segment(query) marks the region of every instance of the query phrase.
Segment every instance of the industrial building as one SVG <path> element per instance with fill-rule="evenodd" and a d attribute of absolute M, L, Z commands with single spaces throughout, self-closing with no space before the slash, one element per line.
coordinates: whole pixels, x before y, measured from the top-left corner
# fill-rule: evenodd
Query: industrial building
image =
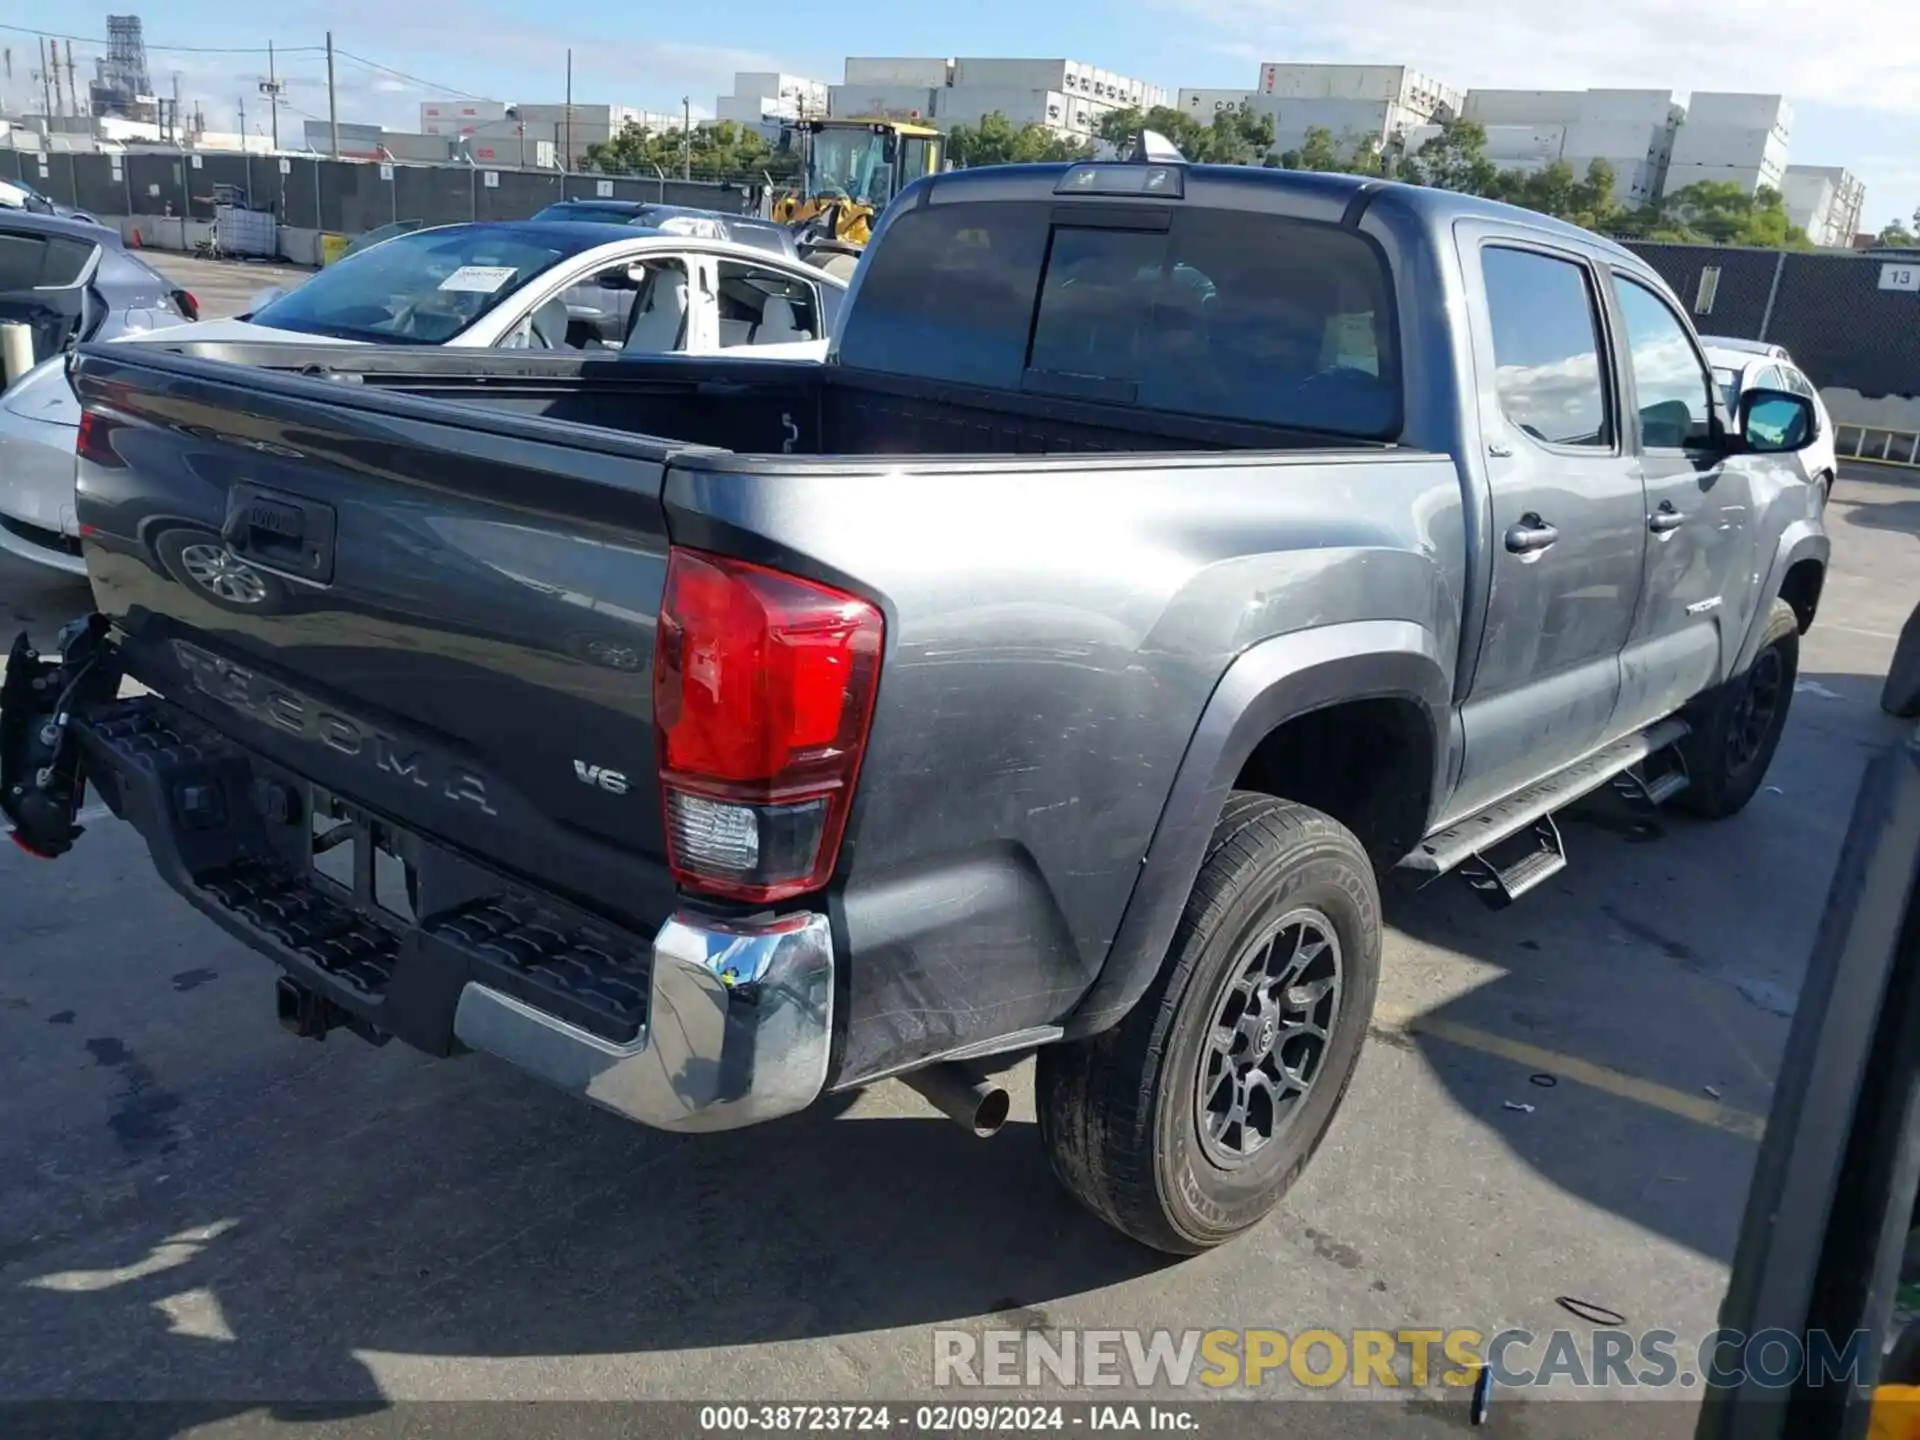
<path fill-rule="evenodd" d="M 875 116 L 926 120 L 939 125 L 974 124 L 997 111 L 1015 126 L 1038 124 L 1067 139 L 1093 140 L 1107 114 L 1130 108 L 1143 110 L 1172 103 L 1166 88 L 1075 60 L 974 57 L 852 57 L 847 60 L 844 83 L 828 88 L 828 113 L 835 116 Z"/>
<path fill-rule="evenodd" d="M 1664 192 L 1676 134 L 1686 114 L 1668 90 L 1597 89 L 1580 91 L 1480 89 L 1467 93 L 1462 116 L 1483 125 L 1487 134 L 1487 157 L 1502 169 L 1533 170 L 1561 160 L 1582 177 L 1595 160 L 1605 161 L 1616 173 L 1614 199 L 1621 206 L 1638 207 L 1652 202 Z"/>
<path fill-rule="evenodd" d="M 1862 223 L 1864 185 L 1844 167 L 1787 166 L 1781 191 L 1790 223 L 1804 231 L 1815 246 L 1850 249 Z"/>
<path fill-rule="evenodd" d="M 1668 195 L 1698 183 L 1733 183 L 1750 196 L 1763 186 L 1780 191 L 1784 182 L 1791 136 L 1791 105 L 1780 95 L 1696 91 L 1691 96 L 1673 145 L 1665 189 Z"/>
<path fill-rule="evenodd" d="M 823 82 L 777 72 L 737 72 L 732 93 L 716 98 L 714 119 L 755 128 L 771 140 L 782 125 L 799 119 L 824 117 L 829 111 L 828 86 Z"/>

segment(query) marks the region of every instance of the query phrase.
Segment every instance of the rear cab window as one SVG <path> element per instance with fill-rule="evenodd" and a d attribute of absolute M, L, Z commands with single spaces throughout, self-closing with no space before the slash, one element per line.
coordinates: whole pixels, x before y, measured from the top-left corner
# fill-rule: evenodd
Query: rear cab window
<path fill-rule="evenodd" d="M 838 355 L 843 365 L 926 378 L 1376 440 L 1397 437 L 1403 408 L 1392 289 L 1385 261 L 1368 239 L 1336 225 L 1224 208 L 1094 206 L 1025 199 L 930 204 L 894 217 L 862 276 L 858 302 L 848 309 Z"/>

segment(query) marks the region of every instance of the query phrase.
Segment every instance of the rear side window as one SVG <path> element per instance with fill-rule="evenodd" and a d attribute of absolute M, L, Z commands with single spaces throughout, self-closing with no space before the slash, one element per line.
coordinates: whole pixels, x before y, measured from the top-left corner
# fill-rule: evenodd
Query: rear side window
<path fill-rule="evenodd" d="M 1384 439 L 1398 433 L 1402 398 L 1393 311 L 1385 264 L 1367 240 L 1336 226 L 1228 210 L 1175 210 L 1163 230 L 1074 225 L 1074 208 L 1013 202 L 927 206 L 897 217 L 868 264 L 839 349 L 841 363 L 930 378 L 1135 404 L 1146 408 Z"/>
<path fill-rule="evenodd" d="M 1507 247 L 1488 247 L 1481 252 L 1494 350 L 1496 388 L 1502 412 L 1511 424 L 1536 440 L 1558 446 L 1610 448 L 1612 441 L 1602 374 L 1594 298 L 1585 269 L 1569 260 Z"/>

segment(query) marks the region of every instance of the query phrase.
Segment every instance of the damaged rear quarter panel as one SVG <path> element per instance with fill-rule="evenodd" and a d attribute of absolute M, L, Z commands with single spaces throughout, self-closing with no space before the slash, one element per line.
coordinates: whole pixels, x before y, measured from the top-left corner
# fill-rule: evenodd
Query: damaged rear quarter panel
<path fill-rule="evenodd" d="M 1091 456 L 795 469 L 727 461 L 725 470 L 674 466 L 665 493 L 673 542 L 739 553 L 863 593 L 883 606 L 888 633 L 874 722 L 841 861 L 837 914 L 848 954 L 842 1083 L 1065 1018 L 1101 969 L 1201 709 L 1234 656 L 1270 636 L 1357 620 L 1406 620 L 1434 632 L 1438 655 L 1456 654 L 1466 551 L 1457 468 L 1446 456 L 1361 451 L 1287 455 Z"/>

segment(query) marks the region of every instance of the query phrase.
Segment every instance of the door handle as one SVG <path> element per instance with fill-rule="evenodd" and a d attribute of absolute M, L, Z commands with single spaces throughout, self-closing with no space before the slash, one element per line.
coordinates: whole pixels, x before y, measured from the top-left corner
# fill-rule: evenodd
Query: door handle
<path fill-rule="evenodd" d="M 1649 529 L 1656 534 L 1666 534 L 1680 527 L 1685 521 L 1685 516 L 1674 508 L 1671 502 L 1663 501 L 1649 517 Z"/>
<path fill-rule="evenodd" d="M 1512 553 L 1527 554 L 1543 551 L 1557 542 L 1559 532 L 1555 526 L 1542 520 L 1539 515 L 1529 512 L 1506 530 L 1504 538 L 1506 548 Z"/>

